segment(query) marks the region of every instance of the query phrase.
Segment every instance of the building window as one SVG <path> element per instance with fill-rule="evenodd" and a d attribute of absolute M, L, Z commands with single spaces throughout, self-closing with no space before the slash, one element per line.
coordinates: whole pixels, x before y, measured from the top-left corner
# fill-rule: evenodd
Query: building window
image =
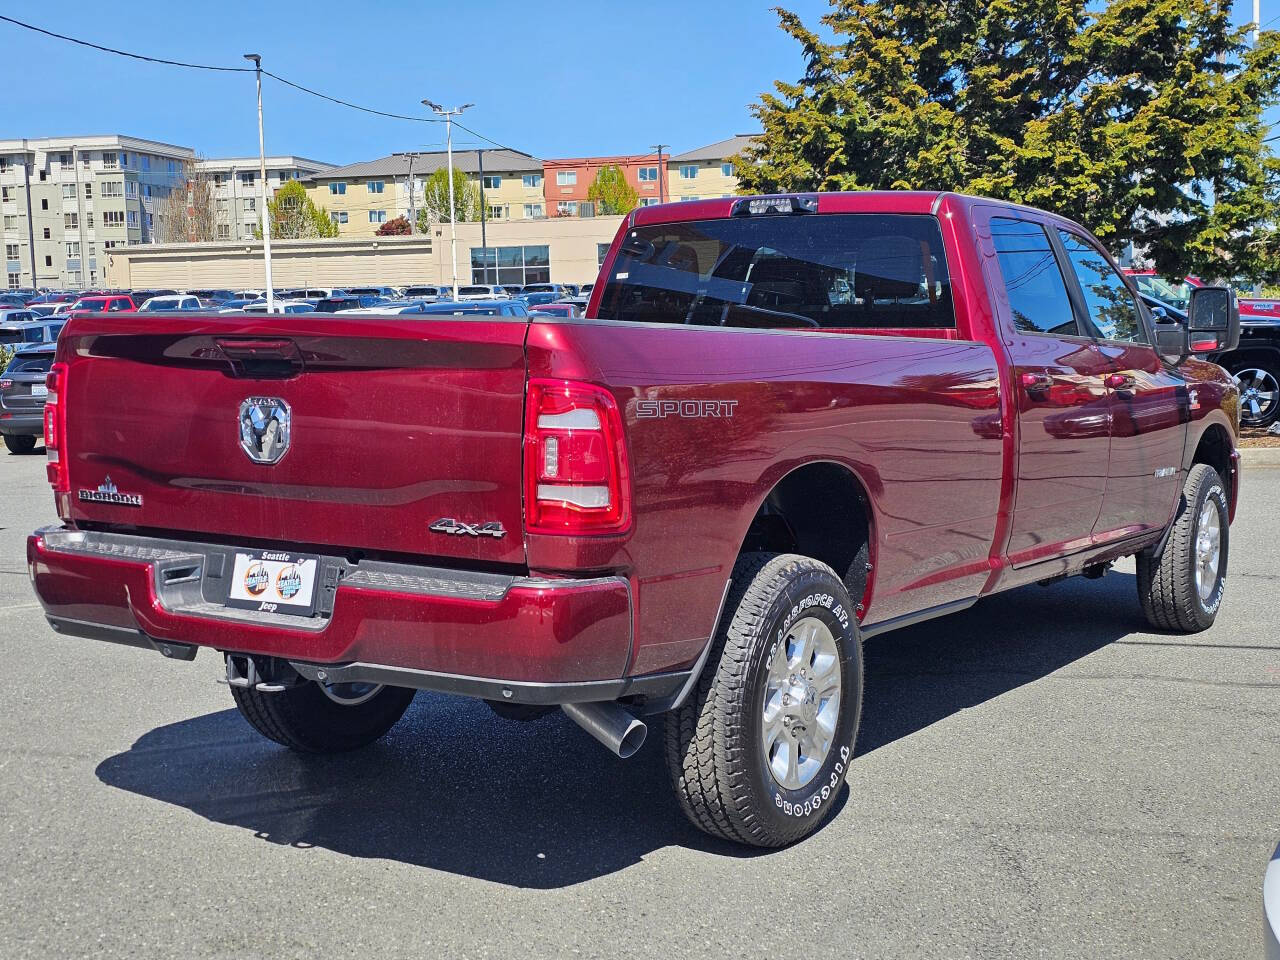
<path fill-rule="evenodd" d="M 16 231 L 18 226 L 16 215 L 5 215 L 3 219 L 3 225 L 5 230 L 12 230 Z M 47 227 L 46 229 L 46 239 L 47 237 Z"/>
<path fill-rule="evenodd" d="M 489 218 L 495 220 L 505 218 L 507 209 L 505 205 L 488 205 L 487 213 Z"/>
<path fill-rule="evenodd" d="M 140 155 L 140 167 L 142 171 L 150 171 L 150 155 Z"/>
<path fill-rule="evenodd" d="M 224 198 L 219 198 L 215 200 L 216 206 L 216 211 L 220 214 L 226 213 L 229 207 L 229 201 Z"/>
<path fill-rule="evenodd" d="M 482 188 L 488 190 L 495 190 L 501 188 L 502 179 L 500 175 L 485 175 L 482 179 Z"/>
<path fill-rule="evenodd" d="M 52 267 L 52 255 L 46 255 L 44 259 L 44 265 L 47 267 Z"/>
<path fill-rule="evenodd" d="M 598 262 L 598 266 L 603 266 L 605 260 L 609 251 L 611 244 L 607 243 L 597 243 Z"/>
<path fill-rule="evenodd" d="M 387 219 L 387 210 L 370 210 L 368 213 L 368 218 L 370 223 L 384 223 Z"/>
<path fill-rule="evenodd" d="M 86 213 L 86 225 L 87 229 L 92 230 L 94 226 L 94 217 L 93 212 L 90 211 Z"/>
<path fill-rule="evenodd" d="M 124 225 L 124 211 L 105 211 L 103 214 L 103 223 L 105 227 L 118 227 Z"/>
<path fill-rule="evenodd" d="M 46 227 L 43 230 L 43 239 L 48 240 L 50 239 L 50 228 Z"/>
<path fill-rule="evenodd" d="M 62 166 L 70 166 L 72 163 L 71 154 L 67 153 L 61 153 L 59 156 L 59 164 Z"/>
<path fill-rule="evenodd" d="M 144 197 L 150 199 L 153 195 L 152 190 L 152 186 L 149 184 L 143 184 L 142 187 L 142 193 Z"/>
<path fill-rule="evenodd" d="M 176 166 L 175 161 L 171 160 L 167 160 L 167 171 L 171 174 L 176 173 Z"/>
<path fill-rule="evenodd" d="M 126 222 L 128 227 L 133 228 L 138 227 L 138 216 L 137 211 L 130 210 L 126 212 Z"/>
<path fill-rule="evenodd" d="M 721 164 L 721 174 L 725 177 L 731 177 L 735 176 L 735 169 L 733 163 L 729 162 L 725 162 Z"/>
<path fill-rule="evenodd" d="M 114 153 L 105 153 L 102 155 L 103 165 L 104 169 L 117 169 L 118 156 Z"/>
<path fill-rule="evenodd" d="M 539 203 L 532 203 L 530 204 L 524 204 L 524 216 L 526 219 L 541 218 L 545 216 L 545 209 L 543 204 Z"/>
<path fill-rule="evenodd" d="M 101 192 L 103 197 L 122 197 L 124 193 L 123 181 L 104 181 L 101 186 L 102 188 Z"/>
<path fill-rule="evenodd" d="M 83 169 L 89 169 L 91 162 L 89 154 L 82 154 L 81 160 Z"/>
<path fill-rule="evenodd" d="M 84 193 L 85 199 L 92 199 L 92 183 L 87 181 L 84 185 Z"/>
<path fill-rule="evenodd" d="M 251 171 L 243 172 L 239 174 L 241 185 L 247 187 L 255 187 L 257 174 Z"/>
<path fill-rule="evenodd" d="M 683 179 L 693 179 L 697 177 L 698 173 L 698 169 L 697 165 L 689 164 L 681 165 L 679 169 L 680 177 Z"/>
<path fill-rule="evenodd" d="M 344 182 L 333 182 L 328 185 L 331 195 L 345 195 L 347 184 Z"/>
<path fill-rule="evenodd" d="M 259 225 L 253 221 L 245 223 L 243 227 L 243 234 L 247 237 L 253 237 Z"/>
<path fill-rule="evenodd" d="M 571 170 L 567 171 L 558 171 L 556 175 L 557 185 L 562 186 L 572 186 L 577 184 L 577 172 Z"/>
<path fill-rule="evenodd" d="M 138 185 L 136 181 L 130 181 L 128 180 L 124 182 L 125 196 L 130 199 L 136 199 L 138 195 Z"/>
<path fill-rule="evenodd" d="M 230 239 L 230 228 L 228 224 L 217 224 L 217 237 L 220 239 Z"/>
<path fill-rule="evenodd" d="M 145 213 L 145 221 L 147 230 L 150 231 L 154 229 L 154 217 L 152 213 Z"/>
<path fill-rule="evenodd" d="M 18 260 L 20 256 L 20 252 L 19 245 L 15 243 L 11 244 L 6 244 L 6 259 L 11 260 Z"/>
<path fill-rule="evenodd" d="M 681 202 L 698 201 L 696 200 L 702 199 L 698 196 L 694 195 L 695 196 L 685 196 L 680 198 Z"/>
<path fill-rule="evenodd" d="M 348 213 L 345 211 L 340 211 L 338 212 L 334 212 L 330 214 L 332 222 L 339 225 L 346 224 L 348 223 Z"/>
<path fill-rule="evenodd" d="M 488 248 L 471 248 L 473 284 L 510 284 L 523 286 L 529 284 L 550 282 L 549 247 L 545 245 L 535 246 L 519 246 Z"/>
<path fill-rule="evenodd" d="M 7 202 L 13 200 L 12 192 L 12 188 L 5 186 L 7 187 L 0 187 L 0 201 Z"/>
<path fill-rule="evenodd" d="M 78 229 L 79 225 L 77 213 L 64 213 L 64 229 Z"/>
<path fill-rule="evenodd" d="M 213 173 L 213 185 L 216 187 L 222 187 L 227 181 L 227 175 L 222 173 Z"/>
<path fill-rule="evenodd" d="M 579 204 L 573 201 L 558 201 L 557 206 L 557 214 L 560 216 L 578 216 Z"/>
<path fill-rule="evenodd" d="M 656 182 L 658 179 L 658 167 L 653 166 L 643 167 L 638 169 L 638 180 L 641 182 Z"/>
<path fill-rule="evenodd" d="M 385 188 L 385 181 L 368 181 L 366 186 L 369 193 L 382 194 Z"/>
<path fill-rule="evenodd" d="M 75 183 L 62 184 L 62 193 L 63 199 L 75 199 L 76 195 L 75 187 Z"/>
<path fill-rule="evenodd" d="M 256 211 L 256 197 L 249 197 L 243 199 L 243 207 L 245 211 Z"/>
<path fill-rule="evenodd" d="M 69 258 L 78 258 L 80 255 L 80 244 L 77 242 L 68 242 L 65 244 L 66 248 L 66 256 Z"/>
<path fill-rule="evenodd" d="M 8 274 L 8 285 L 9 289 L 14 290 L 19 289 L 20 285 L 20 273 L 16 272 L 12 272 Z"/>
<path fill-rule="evenodd" d="M 525 188 L 535 188 L 540 189 L 543 185 L 544 179 L 542 174 L 526 174 L 522 176 L 522 183 Z"/>
<path fill-rule="evenodd" d="M 41 210 L 46 212 L 49 208 L 47 198 L 41 198 Z"/>
<path fill-rule="evenodd" d="M 657 205 L 661 202 L 658 198 L 652 197 L 643 197 L 639 199 L 640 206 L 646 206 Z"/>

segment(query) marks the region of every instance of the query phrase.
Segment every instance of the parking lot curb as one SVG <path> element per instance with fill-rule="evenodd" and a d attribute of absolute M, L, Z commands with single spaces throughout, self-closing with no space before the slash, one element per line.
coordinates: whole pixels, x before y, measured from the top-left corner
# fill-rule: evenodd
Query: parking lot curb
<path fill-rule="evenodd" d="M 1245 447 L 1240 449 L 1241 461 L 1245 466 L 1280 466 L 1280 447 Z"/>

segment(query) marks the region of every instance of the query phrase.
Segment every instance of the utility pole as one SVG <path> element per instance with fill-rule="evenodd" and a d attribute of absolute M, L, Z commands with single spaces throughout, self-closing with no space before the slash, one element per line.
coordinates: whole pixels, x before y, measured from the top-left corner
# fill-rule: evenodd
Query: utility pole
<path fill-rule="evenodd" d="M 266 183 L 265 144 L 263 128 L 262 89 L 262 76 L 261 57 L 257 54 L 245 54 L 244 58 L 254 63 L 257 86 L 257 99 L 258 127 L 260 147 L 260 184 L 258 193 L 264 245 L 265 291 L 267 313 L 274 313 L 274 298 L 271 257 L 271 229 L 266 200 Z"/>
<path fill-rule="evenodd" d="M 458 292 L 458 278 L 456 236 L 456 214 L 454 180 L 452 157 L 451 126 L 453 116 L 458 115 L 475 104 L 470 103 L 451 109 L 447 109 L 427 99 L 422 99 L 422 104 L 445 117 L 447 137 L 447 169 L 449 190 L 453 294 L 456 299 Z"/>
<path fill-rule="evenodd" d="M 1253 46 L 1256 50 L 1259 41 L 1260 29 L 1260 0 L 1254 0 L 1253 5 Z"/>
<path fill-rule="evenodd" d="M 409 214 L 410 235 L 414 235 L 416 224 L 416 216 L 414 200 L 413 164 L 416 154 L 411 153 L 408 156 L 409 161 L 408 172 Z"/>
<path fill-rule="evenodd" d="M 657 152 L 658 160 L 659 186 L 659 203 L 665 202 L 665 165 L 663 159 L 663 149 L 670 145 L 662 143 L 651 146 Z"/>
<path fill-rule="evenodd" d="M 484 148 L 476 149 L 478 164 L 478 173 L 480 184 L 480 205 L 482 249 L 486 251 L 484 255 L 487 261 L 486 223 L 487 209 L 484 191 L 484 179 L 483 156 Z"/>

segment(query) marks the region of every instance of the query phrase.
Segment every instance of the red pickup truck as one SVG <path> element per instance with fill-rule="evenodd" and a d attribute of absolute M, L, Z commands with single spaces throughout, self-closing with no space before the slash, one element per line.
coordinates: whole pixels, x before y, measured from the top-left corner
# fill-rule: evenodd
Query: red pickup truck
<path fill-rule="evenodd" d="M 263 735 L 302 752 L 355 749 L 385 734 L 420 689 L 470 695 L 519 720 L 556 706 L 624 758 L 645 738 L 645 716 L 665 714 L 665 752 L 680 804 L 696 826 L 729 839 L 770 847 L 810 833 L 828 813 L 852 761 L 863 697 L 861 639 L 964 608 L 992 592 L 1075 574 L 1098 575 L 1115 559 L 1136 554 L 1141 605 L 1159 630 L 1201 631 L 1220 611 L 1238 482 L 1236 386 L 1221 368 L 1198 358 L 1239 338 L 1239 312 L 1228 288 L 1198 287 L 1184 325 L 1150 315 L 1098 242 L 1076 224 L 1044 212 L 955 194 L 866 192 L 707 200 L 636 209 L 608 251 L 585 318 L 100 315 L 72 319 L 60 337 L 46 411 L 47 468 L 61 522 L 29 537 L 29 573 L 49 621 L 58 633 L 115 641 L 190 660 L 202 646 L 221 652 L 237 707 Z"/>

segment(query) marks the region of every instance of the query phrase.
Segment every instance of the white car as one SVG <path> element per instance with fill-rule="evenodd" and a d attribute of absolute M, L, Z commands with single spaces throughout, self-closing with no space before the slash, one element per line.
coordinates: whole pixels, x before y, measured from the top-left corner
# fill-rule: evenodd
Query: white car
<path fill-rule="evenodd" d="M 425 300 L 415 300 L 413 301 L 394 301 L 372 307 L 347 309 L 338 312 L 350 315 L 387 315 L 410 314 L 423 314 L 427 312 L 427 304 Z"/>
<path fill-rule="evenodd" d="M 293 314 L 315 312 L 315 304 L 306 300 L 296 299 L 274 299 L 270 312 L 277 314 Z M 264 299 L 247 304 L 240 308 L 228 312 L 251 313 L 268 313 L 267 301 Z"/>
<path fill-rule="evenodd" d="M 464 301 L 510 299 L 510 294 L 500 285 L 471 285 L 469 286 L 459 286 L 457 301 Z"/>
<path fill-rule="evenodd" d="M 177 296 L 159 296 L 150 298 L 142 303 L 137 312 L 182 312 L 199 310 L 203 309 L 198 297 L 187 295 L 179 295 Z"/>

